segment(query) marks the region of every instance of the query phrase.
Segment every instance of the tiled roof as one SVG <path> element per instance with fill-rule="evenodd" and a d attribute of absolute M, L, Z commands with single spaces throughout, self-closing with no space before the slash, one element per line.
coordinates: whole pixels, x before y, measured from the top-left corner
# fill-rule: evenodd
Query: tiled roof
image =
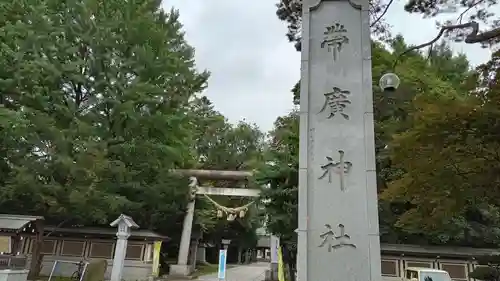
<path fill-rule="evenodd" d="M 37 216 L 28 216 L 16 215 L 4 214 L 0 214 L 0 230 L 15 231 L 21 230 L 25 227 L 29 225 L 31 223 L 37 220 L 43 220 L 43 217 Z"/>

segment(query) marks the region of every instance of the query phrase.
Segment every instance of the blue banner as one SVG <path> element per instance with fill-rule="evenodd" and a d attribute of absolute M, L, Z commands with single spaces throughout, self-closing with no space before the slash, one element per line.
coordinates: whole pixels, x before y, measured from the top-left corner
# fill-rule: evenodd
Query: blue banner
<path fill-rule="evenodd" d="M 218 279 L 221 280 L 225 280 L 226 274 L 226 260 L 227 250 L 220 250 L 219 252 L 219 256 L 218 273 Z"/>

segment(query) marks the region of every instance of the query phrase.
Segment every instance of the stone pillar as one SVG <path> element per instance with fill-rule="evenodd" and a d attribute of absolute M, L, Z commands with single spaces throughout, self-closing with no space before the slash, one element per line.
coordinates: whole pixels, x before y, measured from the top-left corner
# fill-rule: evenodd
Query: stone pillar
<path fill-rule="evenodd" d="M 194 215 L 195 203 L 194 201 L 188 203 L 186 216 L 184 218 L 182 234 L 180 244 L 178 256 L 178 261 L 176 265 L 171 265 L 170 269 L 171 275 L 179 276 L 186 276 L 190 274 L 190 268 L 188 265 L 188 259 L 190 246 L 192 227 Z"/>
<path fill-rule="evenodd" d="M 369 0 L 303 0 L 300 117 L 299 207 L 298 252 L 298 281 L 325 280 L 337 279 L 347 281 L 381 281 L 380 253 L 375 160 L 371 63 L 371 46 L 369 22 Z"/>
<path fill-rule="evenodd" d="M 189 251 L 190 243 L 191 239 L 192 227 L 194 216 L 195 202 L 193 201 L 188 203 L 187 212 L 183 222 L 183 229 L 181 239 L 179 252 L 178 257 L 178 265 L 186 265 L 188 260 Z"/>
<path fill-rule="evenodd" d="M 120 281 L 122 280 L 124 264 L 129 235 L 117 235 L 117 239 L 115 248 L 115 252 L 113 262 L 113 264 L 110 281 Z"/>
<path fill-rule="evenodd" d="M 178 261 L 176 265 L 170 265 L 170 274 L 174 276 L 186 276 L 191 273 L 191 269 L 188 264 L 188 258 L 190 249 L 190 245 L 192 229 L 194 216 L 195 204 L 195 199 L 197 187 L 197 179 L 191 176 L 190 181 L 191 202 L 188 202 L 186 215 L 183 222 L 183 227 L 180 244 L 178 256 Z"/>
<path fill-rule="evenodd" d="M 270 261 L 271 279 L 274 280 L 278 280 L 278 249 L 280 246 L 280 242 L 279 237 L 272 235 L 270 237 Z"/>
<path fill-rule="evenodd" d="M 116 235 L 117 239 L 115 248 L 115 252 L 113 260 L 113 264 L 110 281 L 121 281 L 122 279 L 125 259 L 127 248 L 128 239 L 130 235 L 131 228 L 137 228 L 138 226 L 132 219 L 131 217 L 122 214 L 119 218 L 114 221 L 110 224 L 113 227 L 117 226 L 118 230 Z"/>

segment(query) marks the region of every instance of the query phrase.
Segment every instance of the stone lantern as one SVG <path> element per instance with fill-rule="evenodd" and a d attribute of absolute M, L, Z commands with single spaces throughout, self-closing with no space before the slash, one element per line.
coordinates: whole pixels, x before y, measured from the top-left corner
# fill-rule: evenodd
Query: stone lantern
<path fill-rule="evenodd" d="M 130 236 L 131 228 L 137 228 L 139 227 L 131 217 L 123 214 L 121 214 L 117 219 L 110 224 L 110 226 L 118 228 L 116 236 L 117 236 L 117 240 L 115 248 L 115 252 L 113 262 L 113 266 L 111 274 L 111 281 L 121 281 L 122 279 L 124 264 L 127 248 L 128 239 Z"/>

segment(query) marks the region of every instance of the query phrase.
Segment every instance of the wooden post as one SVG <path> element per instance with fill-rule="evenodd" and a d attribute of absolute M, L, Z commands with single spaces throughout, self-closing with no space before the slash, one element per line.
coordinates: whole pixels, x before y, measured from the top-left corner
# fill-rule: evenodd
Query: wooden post
<path fill-rule="evenodd" d="M 44 235 L 44 219 L 38 219 L 34 222 L 35 224 L 35 239 L 32 253 L 31 258 L 30 268 L 28 276 L 28 280 L 36 280 L 39 276 L 39 272 L 40 274 L 42 260 L 41 251 L 43 243 Z"/>
<path fill-rule="evenodd" d="M 11 236 L 11 254 L 16 255 L 17 255 L 18 252 L 21 252 L 22 249 L 20 249 L 21 245 L 21 236 L 19 232 L 15 232 L 17 233 L 13 236 Z"/>

